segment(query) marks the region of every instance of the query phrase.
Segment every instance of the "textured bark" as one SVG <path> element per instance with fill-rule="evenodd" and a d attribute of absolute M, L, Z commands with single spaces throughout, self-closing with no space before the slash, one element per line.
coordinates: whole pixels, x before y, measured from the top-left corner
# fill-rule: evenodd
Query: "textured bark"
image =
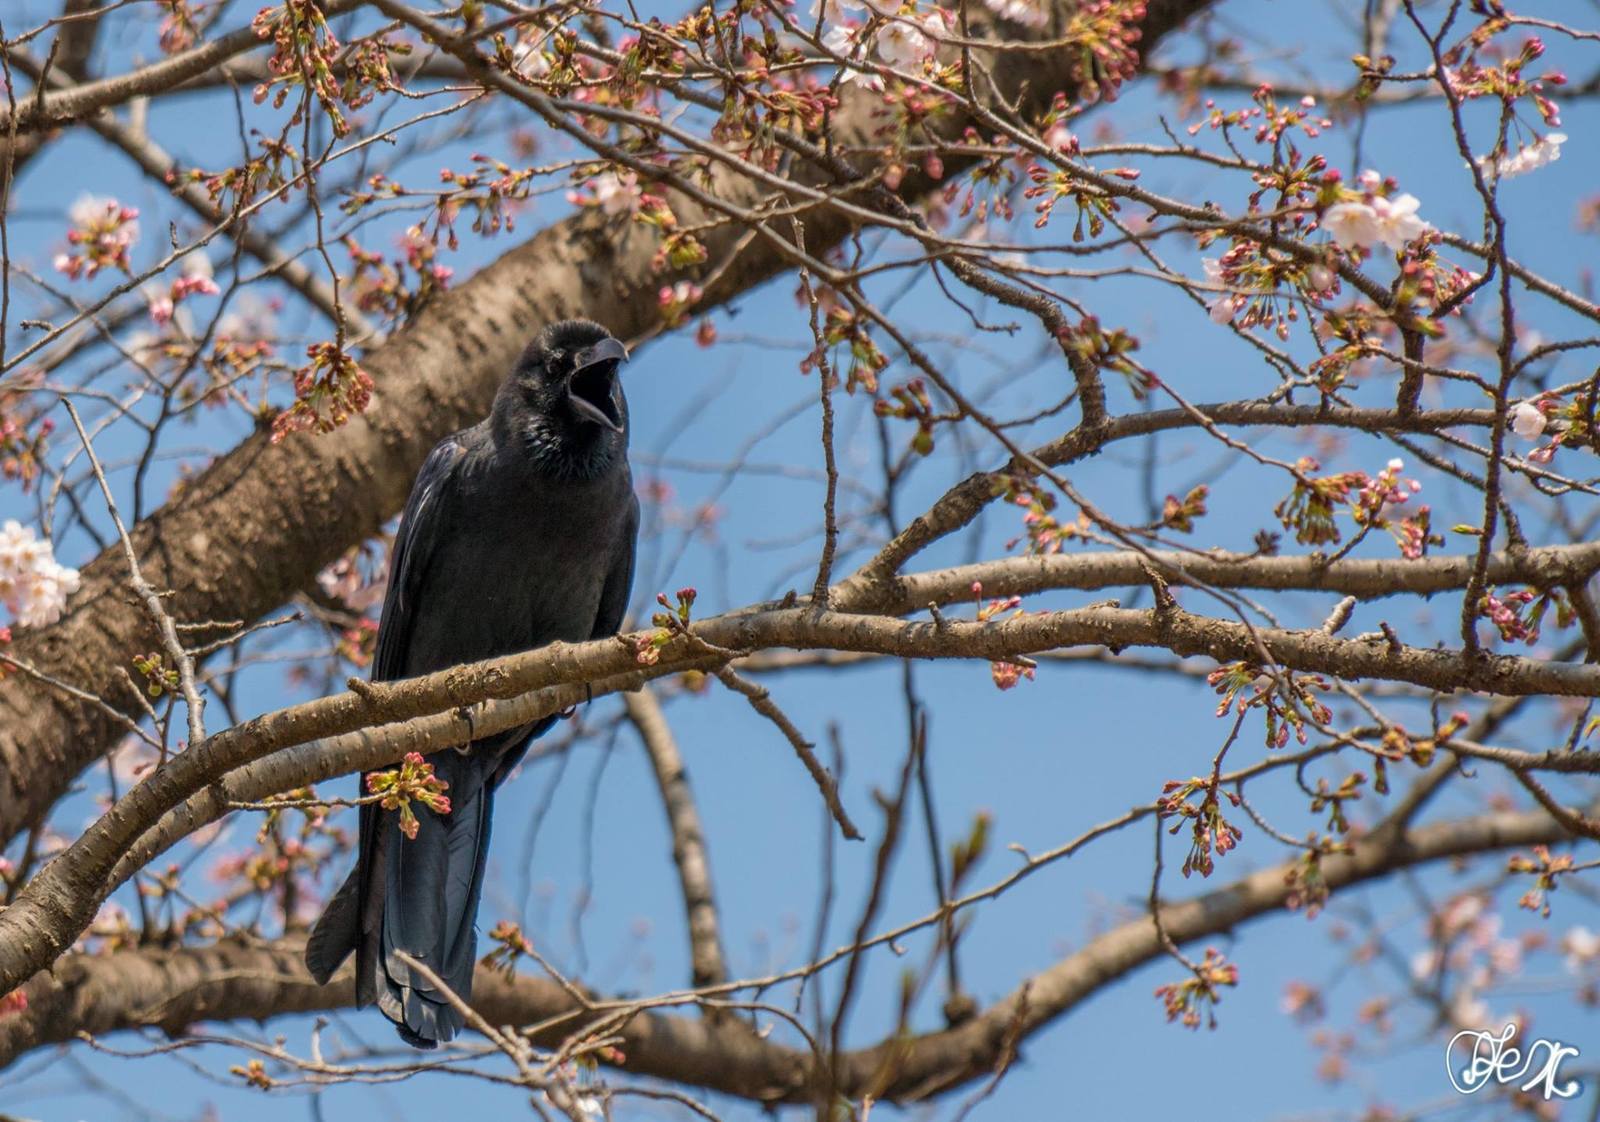
<path fill-rule="evenodd" d="M 647 686 L 623 695 L 625 710 L 646 751 L 666 815 L 672 843 L 672 856 L 678 872 L 690 944 L 691 982 L 695 987 L 719 984 L 728 979 L 703 826 L 689 781 L 687 767 L 655 692 Z"/>
<path fill-rule="evenodd" d="M 181 621 L 260 618 L 308 585 L 319 568 L 374 532 L 400 508 L 415 472 L 435 440 L 483 416 L 498 383 L 533 330 L 550 320 L 583 313 L 628 339 L 656 325 L 655 292 L 663 278 L 650 267 L 657 243 L 652 232 L 589 211 L 546 229 L 425 309 L 415 323 L 363 358 L 378 387 L 370 412 L 333 434 L 270 446 L 260 432 L 220 459 L 132 532 L 145 575 L 156 586 L 178 591 L 167 606 Z M 18 674 L 0 680 L 0 842 L 40 819 L 83 768 L 99 757 L 122 730 L 104 714 Z M 125 594 L 125 563 L 113 548 L 84 568 L 82 589 L 61 622 L 37 633 L 21 632 L 9 652 L 45 673 L 137 713 L 115 669 L 133 653 L 156 646 L 149 619 Z M 1071 52 L 1019 52 L 994 63 L 1006 97 L 1020 97 L 1023 112 L 1040 113 L 1061 86 Z M 784 270 L 783 257 L 758 240 L 741 253 L 706 292 L 705 307 L 724 302 Z M 1145 51 L 1211 0 L 1152 0 L 1143 26 Z M 849 233 L 849 218 L 824 206 L 807 216 L 807 249 L 817 254 Z M 866 100 L 853 100 L 835 117 L 835 136 L 840 145 L 870 143 L 873 123 Z M 713 181 L 717 196 L 747 205 L 760 195 L 754 186 L 724 173 Z M 705 238 L 714 266 L 726 257 L 743 231 L 726 229 Z M 935 184 L 910 174 L 900 190 L 908 198 L 927 193 Z M 677 197 L 673 205 L 686 225 L 705 217 L 698 207 Z M 942 127 L 953 136 L 966 123 L 955 113 Z M 961 160 L 950 160 L 948 175 L 961 171 Z"/>
<path fill-rule="evenodd" d="M 293 787 L 391 764 L 410 751 L 432 752 L 531 722 L 592 696 L 638 687 L 643 677 L 715 667 L 734 653 L 781 647 L 869 652 L 905 658 L 999 659 L 1075 645 L 1150 646 L 1221 661 L 1258 662 L 1264 649 L 1279 666 L 1351 679 L 1376 678 L 1407 682 L 1448 693 L 1468 689 L 1494 694 L 1600 697 L 1600 666 L 1419 648 L 1316 632 L 1251 627 L 1168 608 L 1143 611 L 1097 608 L 1020 615 L 1001 621 L 911 622 L 798 608 L 718 617 L 695 626 L 693 639 L 674 639 L 650 668 L 639 668 L 630 642 L 556 643 L 528 652 L 313 701 L 244 723 L 173 759 L 134 788 L 34 877 L 0 915 L 0 994 L 54 963 L 86 927 L 102 900 L 146 863 L 196 829 L 227 814 L 230 801 L 256 801 Z"/>
<path fill-rule="evenodd" d="M 35 1047 L 146 1025 L 175 1033 L 202 1020 L 266 1018 L 349 1007 L 354 994 L 348 969 L 326 988 L 315 985 L 306 973 L 297 947 L 253 946 L 231 942 L 196 948 L 124 951 L 104 956 L 74 955 L 29 984 L 27 1011 L 0 1019 L 0 1067 Z M 1164 954 L 1152 922 L 1142 916 L 1096 937 L 958 1028 L 888 1041 L 841 1056 L 838 1093 L 904 1101 L 943 1092 L 991 1073 L 1014 1045 L 1064 1015 L 1096 991 Z M 735 1018 L 706 1018 L 644 1010 L 632 1013 L 618 1031 L 626 1071 L 766 1102 L 809 1102 L 826 1067 L 807 1052 L 759 1038 Z M 1376 835 L 1357 843 L 1351 855 L 1326 858 L 1323 869 L 1329 889 L 1345 888 L 1428 862 L 1506 848 L 1561 841 L 1568 835 L 1547 813 L 1534 812 L 1494 814 L 1441 823 L 1394 836 Z M 555 1021 L 537 1040 L 551 1046 L 627 1006 L 612 1002 L 587 1011 L 555 981 L 479 968 L 473 987 L 473 1004 L 492 1025 L 525 1025 Z M 1273 866 L 1210 893 L 1162 907 L 1163 924 L 1179 944 L 1210 937 L 1283 908 L 1289 892 L 1285 866 Z"/>
<path fill-rule="evenodd" d="M 1223 553 L 1111 551 L 1008 558 L 894 577 L 849 603 L 848 608 L 904 615 L 937 603 L 970 600 L 973 581 L 982 582 L 985 597 L 1026 595 L 1049 589 L 1096 590 L 1147 584 L 1146 565 L 1156 569 L 1175 586 L 1189 584 L 1281 591 L 1316 591 L 1355 596 L 1367 600 L 1405 594 L 1426 596 L 1467 587 L 1475 559 L 1472 555 L 1438 556 L 1413 560 L 1394 558 L 1326 560 L 1322 555 L 1266 557 Z M 1600 542 L 1491 553 L 1486 574 L 1490 584 L 1531 585 L 1540 589 L 1586 583 L 1600 568 Z"/>

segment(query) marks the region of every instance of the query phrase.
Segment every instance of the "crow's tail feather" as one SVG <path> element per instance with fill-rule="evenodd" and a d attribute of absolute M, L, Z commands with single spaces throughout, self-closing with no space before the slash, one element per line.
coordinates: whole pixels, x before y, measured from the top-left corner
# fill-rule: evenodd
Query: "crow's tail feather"
<path fill-rule="evenodd" d="M 326 984 L 339 967 L 356 947 L 359 940 L 360 914 L 360 870 L 358 866 L 330 900 L 313 928 L 304 952 L 305 962 L 313 978 L 320 984 Z"/>
<path fill-rule="evenodd" d="M 419 829 L 414 839 L 401 838 L 391 811 L 378 828 L 391 834 L 380 847 L 383 861 L 372 869 L 373 890 L 383 892 L 381 915 L 362 940 L 360 970 L 370 981 L 378 1006 L 410 1044 L 423 1047 L 450 1040 L 464 1028 L 464 1018 L 445 993 L 406 962 L 406 956 L 424 966 L 458 998 L 469 999 L 476 956 L 475 919 L 482 888 L 490 830 L 493 786 L 486 781 L 491 762 L 481 756 L 441 753 L 435 757 L 436 773 L 450 784 L 451 812 L 443 816 L 418 808 Z"/>
<path fill-rule="evenodd" d="M 553 722 L 549 718 L 536 726 L 473 745 L 469 752 L 442 752 L 430 757 L 437 776 L 447 782 L 452 811 L 442 816 L 420 805 L 414 808 L 419 823 L 416 838 L 406 839 L 399 830 L 398 813 L 370 804 L 361 807 L 360 853 L 357 867 L 329 902 L 304 951 L 307 966 L 318 982 L 326 983 L 353 950 L 356 955 L 356 1006 L 376 1003 L 408 1043 L 425 1049 L 450 1040 L 464 1028 L 464 1018 L 442 991 L 407 963 L 403 955 L 421 964 L 460 999 L 469 999 L 476 956 L 475 920 L 484 877 L 494 790 L 521 756 L 529 740 Z"/>

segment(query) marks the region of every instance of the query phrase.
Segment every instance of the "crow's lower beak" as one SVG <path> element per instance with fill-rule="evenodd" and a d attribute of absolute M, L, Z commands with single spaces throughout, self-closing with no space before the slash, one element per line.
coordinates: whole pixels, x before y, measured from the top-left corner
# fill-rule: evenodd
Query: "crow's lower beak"
<path fill-rule="evenodd" d="M 568 384 L 569 402 L 580 417 L 616 432 L 622 432 L 620 413 L 613 394 L 613 381 L 618 364 L 628 361 L 628 353 L 623 344 L 612 338 L 606 338 L 576 355 L 574 372 Z"/>

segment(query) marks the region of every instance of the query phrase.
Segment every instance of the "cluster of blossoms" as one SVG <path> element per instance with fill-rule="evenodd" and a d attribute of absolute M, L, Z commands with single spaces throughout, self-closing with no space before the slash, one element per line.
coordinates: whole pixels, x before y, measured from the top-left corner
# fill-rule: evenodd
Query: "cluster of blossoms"
<path fill-rule="evenodd" d="M 1509 428 L 1525 441 L 1544 442 L 1527 453 L 1526 460 L 1541 464 L 1549 463 L 1561 447 L 1600 449 L 1595 433 L 1600 430 L 1596 420 L 1595 396 L 1585 389 L 1564 400 L 1555 396 L 1542 396 L 1516 403 L 1508 412 Z"/>
<path fill-rule="evenodd" d="M 489 933 L 488 938 L 495 947 L 481 959 L 484 965 L 494 969 L 502 970 L 509 975 L 515 972 L 516 963 L 519 958 L 532 955 L 535 951 L 533 945 L 520 926 L 512 921 L 501 919 Z"/>
<path fill-rule="evenodd" d="M 212 263 L 203 253 L 195 252 L 183 259 L 179 277 L 172 282 L 166 292 L 147 290 L 150 318 L 158 325 L 164 326 L 172 320 L 178 304 L 188 297 L 194 295 L 217 296 L 220 291 L 215 282 Z"/>
<path fill-rule="evenodd" d="M 1326 693 L 1332 686 L 1320 675 L 1281 671 L 1277 681 L 1254 662 L 1236 661 L 1222 666 L 1208 675 L 1207 683 L 1221 697 L 1215 715 L 1220 718 L 1226 716 L 1232 708 L 1241 716 L 1250 709 L 1261 708 L 1266 714 L 1265 746 L 1273 749 L 1285 747 L 1292 729 L 1300 744 L 1307 744 L 1306 721 L 1325 726 L 1332 720 L 1332 712 L 1317 696 L 1318 692 Z"/>
<path fill-rule="evenodd" d="M 687 318 L 690 310 L 703 297 L 703 289 L 692 281 L 682 280 L 672 285 L 663 285 L 658 291 L 658 303 L 663 321 L 669 326 L 677 326 Z"/>
<path fill-rule="evenodd" d="M 1522 970 L 1525 953 L 1545 943 L 1543 932 L 1530 931 L 1514 937 L 1503 934 L 1503 917 L 1489 907 L 1488 901 L 1480 893 L 1468 892 L 1452 898 L 1429 917 L 1426 930 L 1429 946 L 1413 956 L 1410 965 L 1412 976 L 1420 983 L 1431 983 L 1447 970 L 1457 976 L 1461 983 L 1450 997 L 1451 1012 L 1458 1023 L 1475 1026 L 1504 1023 L 1504 1017 L 1496 1019 L 1479 996 L 1495 984 L 1516 976 Z"/>
<path fill-rule="evenodd" d="M 296 431 L 329 432 L 346 424 L 351 415 L 364 412 L 370 403 L 374 385 L 371 377 L 350 354 L 333 342 L 311 344 L 307 349 L 308 364 L 294 372 L 294 386 L 296 399 L 292 406 L 278 415 L 273 422 L 271 441 L 278 444 L 289 434 Z"/>
<path fill-rule="evenodd" d="M 1204 1015 L 1209 1027 L 1214 1029 L 1217 1023 L 1214 1008 L 1220 1001 L 1220 988 L 1237 986 L 1239 974 L 1237 966 L 1226 961 L 1225 957 L 1213 947 L 1206 947 L 1203 961 L 1193 970 L 1193 976 L 1179 983 L 1163 985 L 1155 988 L 1154 994 L 1163 1001 L 1168 1022 L 1180 1022 L 1185 1028 L 1198 1029 Z"/>
<path fill-rule="evenodd" d="M 39 419 L 38 424 L 30 428 L 32 418 L 23 413 L 9 414 L 0 408 L 0 478 L 20 481 L 25 492 L 39 475 L 48 439 L 54 428 L 54 422 L 47 418 Z"/>
<path fill-rule="evenodd" d="M 920 17 L 895 15 L 900 5 L 871 0 L 871 6 L 878 14 L 892 17 L 876 29 L 872 39 L 877 57 L 885 66 L 901 70 L 914 70 L 935 54 L 938 42 L 949 32 L 942 9 L 936 9 Z M 823 39 L 823 46 L 832 54 L 846 58 L 854 57 L 863 35 L 869 32 L 868 26 L 840 22 L 829 29 Z M 844 76 L 843 81 L 877 85 L 881 81 L 873 75 L 857 70 L 850 70 Z M 834 10 L 861 10 L 870 0 L 827 0 Z"/>
<path fill-rule="evenodd" d="M 1208 878 L 1214 870 L 1214 857 L 1221 857 L 1236 848 L 1242 838 L 1242 830 L 1224 817 L 1222 803 L 1224 799 L 1235 808 L 1241 805 L 1240 796 L 1233 792 L 1219 790 L 1217 777 L 1207 778 L 1194 777 L 1184 781 L 1173 780 L 1165 783 L 1157 803 L 1157 812 L 1160 819 L 1175 818 L 1168 834 L 1179 834 L 1187 821 L 1190 825 L 1191 845 L 1180 870 L 1185 878 L 1196 872 Z M 1196 794 L 1202 795 L 1198 805 L 1189 800 Z"/>
<path fill-rule="evenodd" d="M 53 263 L 56 269 L 73 279 L 91 279 L 103 269 L 112 268 L 131 273 L 129 250 L 139 237 L 138 210 L 121 204 L 115 199 L 84 194 L 69 207 L 68 217 L 71 228 L 66 237 L 73 250 L 56 256 Z"/>
<path fill-rule="evenodd" d="M 654 613 L 651 618 L 656 631 L 640 634 L 635 640 L 635 658 L 639 665 L 648 666 L 656 664 L 659 660 L 661 652 L 678 634 L 687 634 L 697 593 L 694 587 L 685 587 L 676 592 L 676 602 L 669 601 L 664 593 L 657 593 L 657 603 L 668 611 Z"/>
<path fill-rule="evenodd" d="M 1002 691 L 1010 690 L 1025 679 L 1031 681 L 1035 679 L 1035 667 L 1031 660 L 1019 657 L 1008 661 L 991 660 L 991 677 L 996 687 Z M 979 605 L 975 617 L 977 622 L 986 623 L 1005 612 L 1013 612 L 1013 618 L 1018 618 L 1026 614 L 1021 607 L 1021 597 L 1016 595 L 1010 597 L 990 599 L 986 605 L 983 601 L 983 587 L 981 582 L 974 581 L 969 589 Z"/>
<path fill-rule="evenodd" d="M 80 587 L 79 571 L 61 566 L 55 561 L 51 542 L 37 538 L 32 528 L 23 526 L 15 520 L 7 520 L 0 528 L 0 599 L 20 624 L 27 626 L 43 626 L 53 623 L 61 617 L 68 596 Z"/>
<path fill-rule="evenodd" d="M 201 32 L 202 16 L 207 5 L 189 0 L 159 0 L 167 10 L 159 25 L 158 40 L 163 53 L 170 55 L 187 49 L 195 44 Z"/>
<path fill-rule="evenodd" d="M 639 210 L 643 197 L 636 173 L 629 171 L 605 171 L 589 180 L 586 194 L 576 191 L 567 193 L 567 200 L 574 205 L 597 208 L 607 215 L 631 214 Z"/>
<path fill-rule="evenodd" d="M 1315 113 L 1318 103 L 1314 96 L 1307 94 L 1291 105 L 1280 105 L 1276 100 L 1271 83 L 1262 83 L 1253 93 L 1254 106 L 1225 111 L 1211 97 L 1204 101 L 1205 119 L 1190 125 L 1187 131 L 1192 137 L 1207 128 L 1218 130 L 1237 128 L 1250 128 L 1257 143 L 1276 144 L 1285 134 L 1297 128 L 1312 140 L 1320 137 L 1323 130 L 1333 127 L 1333 119 Z"/>
<path fill-rule="evenodd" d="M 433 766 L 418 753 L 407 753 L 398 769 L 371 773 L 366 776 L 366 784 L 369 795 L 378 797 L 383 809 L 400 811 L 399 826 L 406 838 L 415 840 L 420 824 L 411 805 L 413 798 L 439 815 L 449 814 L 451 809 L 450 798 L 444 794 L 450 784 L 435 775 Z"/>
<path fill-rule="evenodd" d="M 1063 521 L 1055 516 L 1056 498 L 1028 477 L 1018 474 L 1012 474 L 996 485 L 996 492 L 1004 501 L 1021 508 L 1024 533 L 1007 541 L 1004 547 L 1010 551 L 1026 540 L 1026 552 L 1031 555 L 1047 556 L 1059 553 L 1069 541 L 1085 537 L 1090 525 L 1086 515 L 1080 513 L 1076 520 Z"/>
<path fill-rule="evenodd" d="M 1495 154 L 1479 157 L 1476 161 L 1480 169 L 1498 179 L 1512 178 L 1543 167 L 1559 159 L 1561 146 L 1568 138 L 1564 132 L 1554 131 L 1530 144 L 1519 144 L 1515 154 L 1507 153 Z"/>
<path fill-rule="evenodd" d="M 935 413 L 932 399 L 922 378 L 914 378 L 901 385 L 889 388 L 890 399 L 879 398 L 874 403 L 875 416 L 912 421 L 918 426 L 911 440 L 911 449 L 921 455 L 930 455 L 934 447 L 934 427 L 941 418 Z"/>
<path fill-rule="evenodd" d="M 1337 294 L 1339 287 L 1338 275 L 1326 265 L 1317 263 L 1307 265 L 1269 252 L 1257 242 L 1241 238 L 1220 258 L 1202 258 L 1202 266 L 1208 284 L 1233 290 L 1207 304 L 1208 316 L 1220 326 L 1233 323 L 1242 328 L 1270 325 L 1280 339 L 1288 339 L 1291 324 L 1300 318 L 1295 301 L 1280 301 L 1276 295 L 1286 282 L 1310 300 L 1319 301 Z"/>
<path fill-rule="evenodd" d="M 1340 506 L 1346 507 L 1363 534 L 1370 529 L 1387 529 L 1395 539 L 1404 557 L 1412 560 L 1424 555 L 1428 546 L 1443 542 L 1431 529 L 1431 509 L 1425 505 L 1415 508 L 1415 514 L 1402 517 L 1406 505 L 1421 489 L 1420 481 L 1400 477 L 1405 465 L 1399 458 L 1391 459 L 1376 477 L 1359 470 L 1318 477 L 1311 474 L 1321 468 L 1316 460 L 1306 457 L 1296 462 L 1297 480 L 1293 492 L 1273 510 L 1286 529 L 1294 530 L 1297 543 L 1309 545 L 1338 544 L 1342 536 L 1334 516 Z"/>
<path fill-rule="evenodd" d="M 471 229 L 480 236 L 491 237 L 503 230 L 514 231 L 516 213 L 526 202 L 536 173 L 532 167 L 518 168 L 482 153 L 474 153 L 470 158 L 476 169 L 465 173 L 442 167 L 439 180 L 454 189 L 441 197 L 436 205 L 432 239 L 436 244 L 441 229 L 447 232 L 449 248 L 456 249 L 459 245 L 455 229 L 455 217 L 464 207 L 473 211 Z M 362 206 L 383 191 L 396 196 L 408 193 L 404 188 L 380 175 L 376 175 L 369 181 L 374 190 L 372 195 L 354 197 L 342 207 L 352 214 L 360 198 Z M 420 224 L 412 229 L 422 230 Z"/>
<path fill-rule="evenodd" d="M 438 250 L 436 239 L 429 237 L 420 225 L 411 225 L 396 240 L 405 257 L 389 263 L 382 253 L 365 249 L 351 236 L 344 237 L 344 245 L 353 262 L 350 283 L 357 306 L 367 312 L 377 313 L 397 321 L 404 320 L 439 292 L 446 289 L 454 274 L 453 268 L 436 260 Z M 413 282 L 407 275 L 407 268 L 416 275 Z"/>
<path fill-rule="evenodd" d="M 1551 916 L 1550 894 L 1556 892 L 1561 876 L 1574 870 L 1575 861 L 1571 854 L 1552 854 L 1548 846 L 1536 845 L 1531 855 L 1515 854 L 1508 859 L 1507 872 L 1535 875 L 1535 883 L 1519 900 L 1519 907 L 1536 912 L 1547 919 Z"/>
<path fill-rule="evenodd" d="M 272 42 L 274 50 L 268 61 L 269 78 L 255 87 L 252 98 L 259 105 L 271 98 L 273 108 L 281 108 L 297 85 L 313 95 L 337 136 L 347 135 L 350 126 L 343 109 L 357 110 L 370 102 L 377 93 L 398 88 L 390 63 L 390 55 L 409 55 L 411 46 L 381 35 L 342 44 L 329 26 L 321 6 L 313 0 L 285 0 L 281 5 L 261 8 L 252 21 L 252 29 L 259 39 Z M 306 107 L 302 101 L 295 108 L 289 125 L 299 124 Z"/>
<path fill-rule="evenodd" d="M 1479 613 L 1495 626 L 1505 642 L 1523 642 L 1531 646 L 1539 639 L 1544 618 L 1551 608 L 1555 609 L 1556 626 L 1561 629 L 1569 628 L 1576 619 L 1576 614 L 1564 590 L 1557 587 L 1543 590 L 1528 589 L 1506 592 L 1490 589 L 1485 592 L 1479 604 Z"/>
<path fill-rule="evenodd" d="M 1419 200 L 1409 193 L 1393 194 L 1392 183 L 1385 182 L 1374 170 L 1361 172 L 1358 182 L 1361 190 L 1359 197 L 1335 203 L 1324 210 L 1320 224 L 1341 248 L 1349 250 L 1369 250 L 1379 243 L 1398 252 L 1433 228 L 1418 215 Z"/>

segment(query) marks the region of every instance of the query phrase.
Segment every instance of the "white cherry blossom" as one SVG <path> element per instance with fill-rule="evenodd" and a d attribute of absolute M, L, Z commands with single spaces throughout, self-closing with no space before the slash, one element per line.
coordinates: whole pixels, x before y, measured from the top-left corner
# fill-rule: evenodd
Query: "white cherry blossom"
<path fill-rule="evenodd" d="M 0 600 L 21 625 L 32 627 L 47 625 L 60 618 L 68 596 L 80 587 L 79 570 L 64 567 L 55 562 L 50 541 L 38 539 L 32 528 L 23 526 L 15 520 L 7 520 L 0 528 Z"/>
<path fill-rule="evenodd" d="M 1547 420 L 1543 411 L 1531 402 L 1523 401 L 1513 407 L 1510 413 L 1510 426 L 1517 436 L 1529 440 L 1537 440 L 1545 431 Z"/>
<path fill-rule="evenodd" d="M 1043 27 L 1048 21 L 1048 13 L 1042 0 L 984 0 L 985 6 L 999 18 L 1028 27 Z"/>
<path fill-rule="evenodd" d="M 1322 216 L 1321 225 L 1341 248 L 1352 249 L 1368 247 L 1380 239 L 1381 229 L 1376 211 L 1365 203 L 1345 202 L 1328 207 Z"/>
<path fill-rule="evenodd" d="M 1400 250 L 1413 240 L 1430 230 L 1431 226 L 1417 215 L 1420 203 L 1414 195 L 1404 193 L 1392 198 L 1375 198 L 1371 207 L 1377 216 L 1379 240 L 1391 249 Z"/>
<path fill-rule="evenodd" d="M 1496 158 L 1489 156 L 1479 157 L 1476 161 L 1479 167 L 1496 178 L 1504 179 L 1518 176 L 1545 166 L 1559 159 L 1561 146 L 1569 139 L 1563 132 L 1552 132 L 1532 144 L 1520 145 L 1514 154 L 1506 153 Z"/>
<path fill-rule="evenodd" d="M 903 20 L 894 20 L 881 27 L 877 34 L 876 47 L 878 56 L 886 65 L 898 69 L 913 69 L 925 58 L 933 53 L 933 43 L 918 26 Z"/>

